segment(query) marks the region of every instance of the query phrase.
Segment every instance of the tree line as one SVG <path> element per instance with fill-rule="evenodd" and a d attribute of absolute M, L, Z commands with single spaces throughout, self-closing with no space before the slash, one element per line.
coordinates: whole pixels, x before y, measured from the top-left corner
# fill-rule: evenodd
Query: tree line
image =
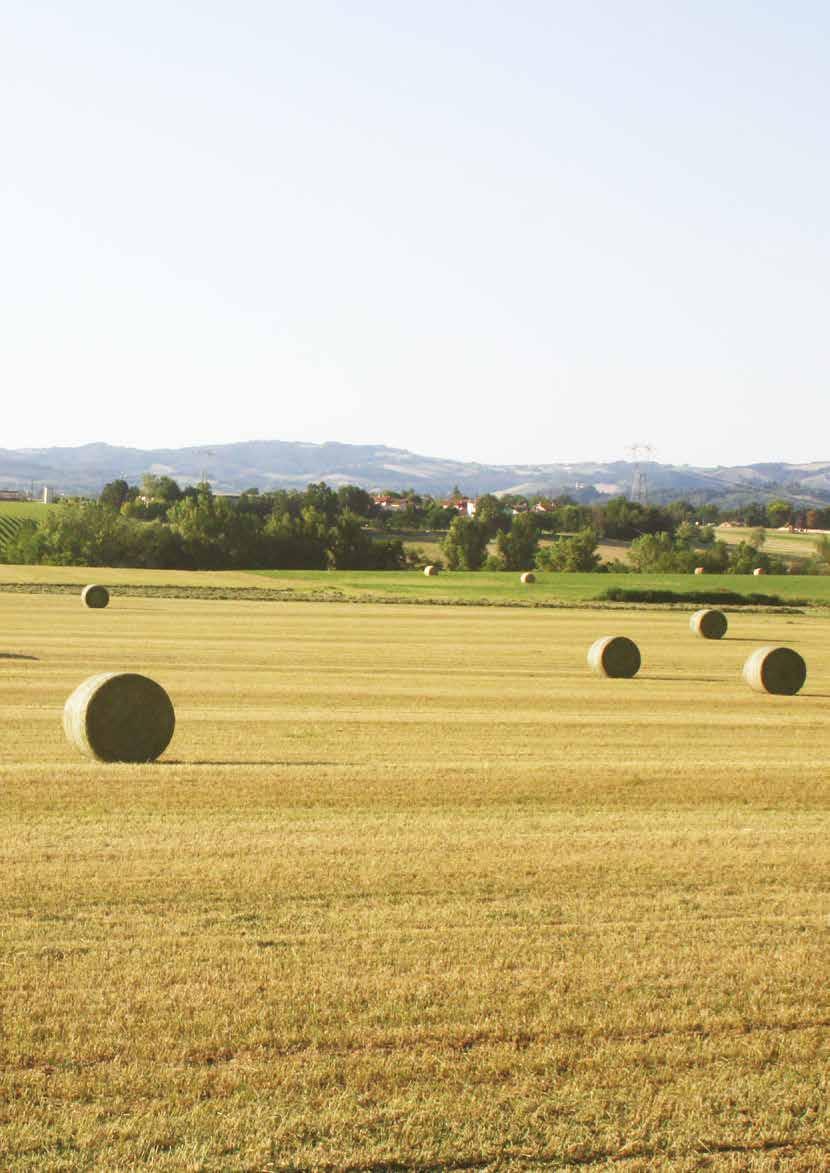
<path fill-rule="evenodd" d="M 674 529 L 641 534 L 628 545 L 628 560 L 602 561 L 598 549 L 600 536 L 589 526 L 573 534 L 566 534 L 540 547 L 540 531 L 534 514 L 519 514 L 509 530 L 496 532 L 496 553 L 489 553 L 490 541 L 486 525 L 477 519 L 460 517 L 453 521 L 441 547 L 447 567 L 453 570 L 523 570 L 535 569 L 567 572 L 664 573 L 692 573 L 697 567 L 708 573 L 744 574 L 760 569 L 768 573 L 785 573 L 788 565 L 780 558 L 763 551 L 764 532 L 755 533 L 752 540 L 731 544 L 715 540 L 715 529 L 684 522 Z M 821 573 L 830 568 L 830 543 L 826 543 L 824 551 L 804 565 L 804 572 Z"/>
<path fill-rule="evenodd" d="M 97 501 L 69 499 L 58 503 L 39 524 L 25 523 L 5 545 L 5 562 L 177 569 L 403 569 L 425 564 L 426 555 L 405 548 L 400 534 L 440 530 L 441 564 L 452 570 L 544 570 L 594 572 L 691 572 L 698 566 L 710 573 L 784 572 L 784 562 L 764 551 L 764 525 L 783 520 L 786 501 L 746 509 L 741 521 L 760 519 L 750 540 L 731 545 L 717 540 L 713 524 L 722 518 L 715 505 L 696 506 L 681 500 L 662 506 L 637 503 L 620 496 L 601 503 L 581 504 L 566 495 L 553 498 L 481 495 L 472 517 L 463 512 L 464 499 L 456 488 L 447 502 L 414 493 L 388 494 L 403 507 L 384 511 L 367 491 L 351 484 L 334 489 L 322 482 L 297 490 L 262 492 L 253 487 L 232 500 L 213 493 L 207 483 L 181 488 L 173 478 L 147 474 L 137 486 L 120 479 L 105 485 Z M 627 561 L 602 561 L 598 548 L 603 538 L 630 541 Z M 805 569 L 822 572 L 830 562 L 826 541 Z M 821 528 L 822 510 L 809 515 L 810 528 Z"/>
<path fill-rule="evenodd" d="M 310 485 L 305 492 L 247 493 L 233 501 L 214 495 L 206 484 L 183 490 L 168 477 L 146 478 L 138 489 L 118 480 L 105 486 L 98 500 L 63 500 L 38 525 L 25 524 L 5 547 L 4 560 L 10 563 L 41 563 L 57 565 L 120 566 L 166 569 L 403 569 L 407 562 L 402 540 L 374 536 L 367 530 L 364 518 L 350 506 L 362 503 L 362 490 L 348 486 L 336 492 L 324 484 Z"/>

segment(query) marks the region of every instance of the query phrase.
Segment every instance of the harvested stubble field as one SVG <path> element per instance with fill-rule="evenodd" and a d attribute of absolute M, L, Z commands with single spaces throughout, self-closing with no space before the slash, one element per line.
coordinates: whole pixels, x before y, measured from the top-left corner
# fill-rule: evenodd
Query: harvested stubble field
<path fill-rule="evenodd" d="M 7 1170 L 487 1169 L 586 1166 L 638 1169 L 827 1168 L 830 915 L 827 716 L 830 705 L 830 620 L 819 615 L 733 614 L 723 642 L 695 640 L 686 615 L 118 598 L 107 609 L 93 613 L 67 595 L 0 595 L 2 1051 L 0 1149 Z M 62 702 L 84 677 L 110 668 L 144 672 L 166 687 L 177 709 L 177 733 L 156 765 L 107 767 L 81 759 L 62 736 Z M 795 698 L 759 696 L 740 681 L 740 666 L 756 644 L 789 643 L 808 660 L 806 688 Z M 642 673 L 630 682 L 595 678 L 584 663 L 589 643 L 621 626 L 643 649 Z"/>

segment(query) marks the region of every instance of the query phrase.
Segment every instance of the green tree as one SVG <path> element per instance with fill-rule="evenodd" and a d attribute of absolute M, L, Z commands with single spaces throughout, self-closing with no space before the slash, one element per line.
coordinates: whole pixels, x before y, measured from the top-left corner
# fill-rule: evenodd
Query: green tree
<path fill-rule="evenodd" d="M 486 529 L 473 518 L 461 515 L 454 518 L 451 524 L 447 535 L 440 544 L 447 566 L 450 570 L 479 570 L 486 559 L 488 538 Z"/>
<path fill-rule="evenodd" d="M 117 512 L 130 497 L 131 493 L 130 487 L 125 479 L 119 478 L 104 485 L 99 496 L 99 503 Z"/>
<path fill-rule="evenodd" d="M 508 532 L 500 531 L 497 536 L 497 551 L 504 570 L 527 570 L 534 566 L 539 542 L 538 528 L 533 514 L 526 513 L 515 516 Z"/>
<path fill-rule="evenodd" d="M 561 537 L 551 544 L 539 550 L 536 556 L 536 564 L 539 569 L 563 572 L 592 572 L 599 568 L 600 560 L 597 550 L 597 534 L 593 529 L 587 528 L 569 537 Z"/>
<path fill-rule="evenodd" d="M 698 511 L 698 520 L 703 524 L 707 524 L 712 525 L 717 524 L 720 519 L 720 509 L 715 503 L 708 503 L 701 506 Z"/>
<path fill-rule="evenodd" d="M 165 475 L 159 476 L 148 473 L 142 477 L 140 489 L 141 495 L 151 500 L 162 501 L 169 504 L 179 500 L 182 496 L 182 490 L 175 480 Z"/>
<path fill-rule="evenodd" d="M 782 500 L 775 500 L 768 503 L 766 508 L 767 520 L 770 527 L 776 529 L 785 525 L 791 521 L 792 517 L 792 508 L 789 502 Z"/>
<path fill-rule="evenodd" d="M 427 508 L 424 515 L 425 522 L 430 529 L 435 530 L 448 529 L 454 518 L 458 516 L 457 509 L 450 507 L 445 507 L 436 502 L 432 502 Z"/>
<path fill-rule="evenodd" d="M 309 483 L 304 495 L 304 508 L 310 508 L 321 514 L 328 526 L 333 525 L 340 511 L 340 504 L 336 493 L 324 482 L 318 483 Z"/>
<path fill-rule="evenodd" d="M 765 526 L 767 522 L 767 514 L 765 506 L 756 501 L 745 504 L 741 510 L 741 523 L 746 526 L 751 528 Z"/>
<path fill-rule="evenodd" d="M 328 564 L 331 569 L 346 570 L 365 568 L 370 560 L 371 538 L 363 528 L 361 518 L 346 510 L 338 518 L 328 536 L 327 550 Z"/>
<path fill-rule="evenodd" d="M 296 516 L 287 510 L 280 513 L 275 511 L 270 514 L 264 526 L 267 549 L 265 565 L 276 568 L 305 569 L 324 569 L 327 565 L 327 544 L 325 526 L 321 537 L 319 524 L 313 515 L 310 525 L 302 515 Z"/>
<path fill-rule="evenodd" d="M 555 531 L 562 533 L 577 533 L 585 529 L 590 528 L 591 514 L 590 508 L 570 502 L 556 507 L 553 516 L 553 527 Z"/>
<path fill-rule="evenodd" d="M 172 506 L 168 514 L 171 527 L 180 536 L 188 564 L 200 569 L 221 569 L 231 567 L 248 567 L 260 565 L 262 553 L 259 540 L 261 529 L 256 515 L 236 508 L 231 502 L 204 492 L 195 497 L 185 497 Z"/>
<path fill-rule="evenodd" d="M 340 487 L 337 491 L 338 504 L 341 512 L 349 512 L 361 518 L 368 518 L 374 510 L 374 503 L 371 495 L 361 487 L 347 484 Z"/>
<path fill-rule="evenodd" d="M 678 526 L 675 536 L 675 541 L 677 545 L 690 549 L 694 547 L 698 538 L 698 528 L 690 520 L 683 520 Z"/>
<path fill-rule="evenodd" d="M 476 499 L 475 520 L 486 529 L 488 536 L 492 538 L 500 531 L 505 531 L 510 528 L 511 518 L 509 513 L 500 500 L 493 494 L 485 494 Z"/>
<path fill-rule="evenodd" d="M 750 542 L 742 541 L 730 548 L 730 564 L 727 573 L 736 574 L 749 574 L 758 569 L 774 573 L 783 572 L 785 568 L 781 560 L 764 553 L 756 546 Z"/>
<path fill-rule="evenodd" d="M 33 561 L 55 565 L 119 566 L 125 564 L 126 553 L 130 543 L 130 524 L 117 512 L 99 502 L 65 501 L 55 506 L 30 537 L 26 556 Z"/>
<path fill-rule="evenodd" d="M 656 534 L 645 534 L 631 542 L 629 549 L 629 559 L 632 566 L 637 572 L 655 572 L 659 573 L 676 572 L 684 573 L 693 570 L 696 560 L 696 555 L 685 543 L 674 541 L 671 534 L 664 531 Z"/>
<path fill-rule="evenodd" d="M 687 500 L 675 500 L 666 505 L 666 511 L 677 524 L 692 520 L 695 516 L 695 510 L 693 505 Z"/>

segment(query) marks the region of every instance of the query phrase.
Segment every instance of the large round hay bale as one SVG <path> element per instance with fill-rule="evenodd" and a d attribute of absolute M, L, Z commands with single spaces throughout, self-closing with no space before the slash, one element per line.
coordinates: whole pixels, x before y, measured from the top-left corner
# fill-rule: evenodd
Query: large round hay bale
<path fill-rule="evenodd" d="M 64 730 L 70 742 L 84 755 L 106 762 L 148 762 L 157 758 L 169 744 L 175 727 L 175 714 L 168 694 L 158 683 L 140 674 L 110 672 L 93 675 L 75 689 L 66 702 L 63 715 Z"/>
<path fill-rule="evenodd" d="M 753 573 L 754 576 L 760 576 L 765 575 L 766 571 L 762 568 L 754 568 Z"/>
<path fill-rule="evenodd" d="M 700 566 L 694 568 L 694 575 L 701 575 L 705 574 L 705 567 Z"/>
<path fill-rule="evenodd" d="M 536 582 L 536 578 L 534 572 L 528 571 L 521 574 L 520 579 L 521 583 L 526 584 L 531 584 Z"/>
<path fill-rule="evenodd" d="M 615 678 L 630 678 L 636 675 L 641 665 L 641 656 L 637 645 L 625 636 L 606 636 L 598 639 L 593 643 L 588 653 L 588 664 L 597 674 Z"/>
<path fill-rule="evenodd" d="M 109 601 L 109 593 L 106 587 L 94 584 L 90 584 L 83 588 L 81 597 L 84 604 L 90 608 L 103 608 L 107 606 Z"/>
<path fill-rule="evenodd" d="M 725 615 L 720 610 L 705 608 L 695 612 L 690 618 L 690 630 L 703 639 L 721 639 L 728 629 L 728 622 Z"/>
<path fill-rule="evenodd" d="M 437 565 L 427 565 L 424 569 L 424 575 L 429 576 L 434 576 L 438 575 L 439 571 Z"/>
<path fill-rule="evenodd" d="M 786 647 L 765 646 L 755 650 L 744 663 L 743 678 L 751 687 L 757 691 L 781 695 L 793 695 L 800 690 L 806 679 L 807 671 L 805 662 L 798 652 Z"/>

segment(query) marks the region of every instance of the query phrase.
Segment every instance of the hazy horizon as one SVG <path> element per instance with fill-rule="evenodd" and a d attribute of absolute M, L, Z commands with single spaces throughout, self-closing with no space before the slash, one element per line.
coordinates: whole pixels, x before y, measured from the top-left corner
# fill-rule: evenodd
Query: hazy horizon
<path fill-rule="evenodd" d="M 79 444 L 23 445 L 13 448 L 4 445 L 0 450 L 19 452 L 46 452 L 52 450 L 78 450 L 82 448 L 99 446 L 145 452 L 164 451 L 172 452 L 185 451 L 208 454 L 215 449 L 237 444 L 299 444 L 317 448 L 329 445 L 342 445 L 359 448 L 387 448 L 430 460 L 494 466 L 524 466 L 547 465 L 574 466 L 595 464 L 604 465 L 618 461 L 629 464 L 656 464 L 703 469 L 746 467 L 767 464 L 777 464 L 799 467 L 811 465 L 830 466 L 830 458 L 810 460 L 755 460 L 743 461 L 733 460 L 709 465 L 662 460 L 659 455 L 635 457 L 632 452 L 605 459 L 591 456 L 539 461 L 521 459 L 513 461 L 488 461 L 476 457 L 464 458 L 445 452 L 430 452 L 402 445 L 394 445 L 381 441 L 345 441 L 332 439 L 319 441 L 289 441 L 275 437 L 259 438 L 201 443 L 134 445 L 121 445 L 105 440 L 91 440 Z"/>

